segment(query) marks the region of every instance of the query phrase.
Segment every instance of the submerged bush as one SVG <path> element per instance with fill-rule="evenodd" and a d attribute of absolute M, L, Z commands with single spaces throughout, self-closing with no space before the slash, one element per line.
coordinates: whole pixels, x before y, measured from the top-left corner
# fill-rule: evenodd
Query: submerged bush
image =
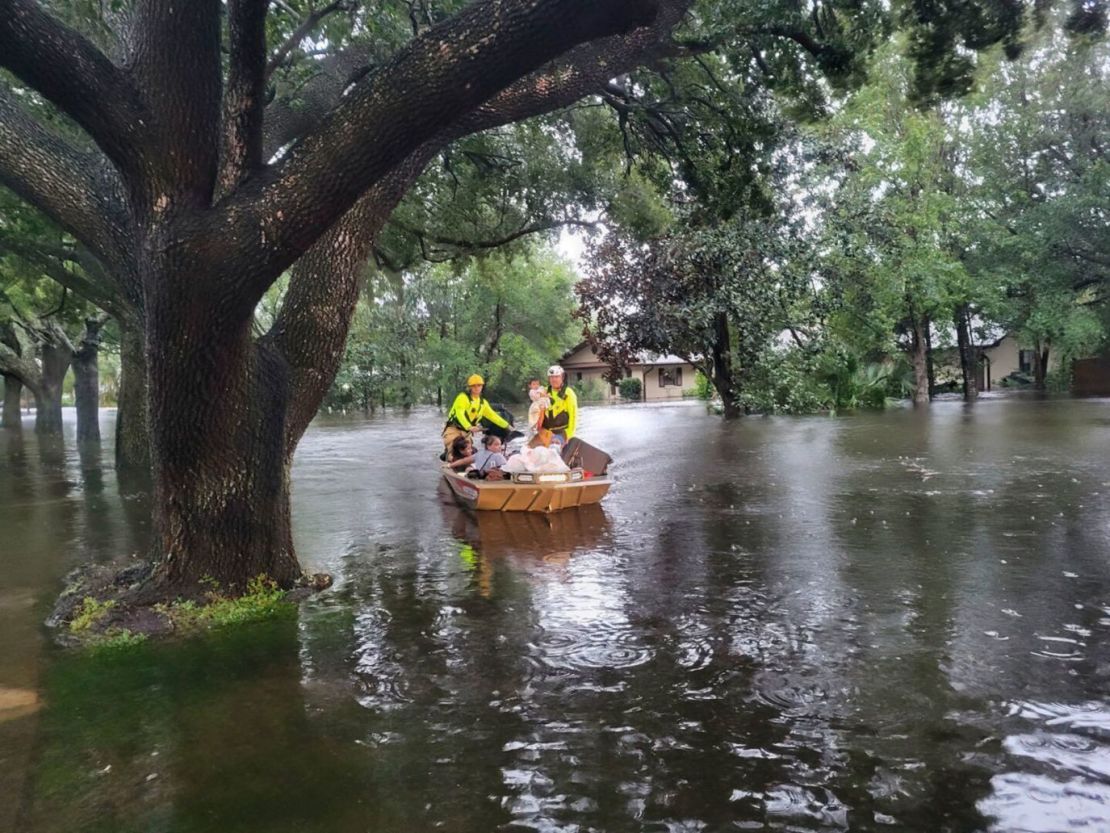
<path fill-rule="evenodd" d="M 716 397 L 716 390 L 708 377 L 701 370 L 697 370 L 691 395 L 699 399 L 708 401 Z"/>
<path fill-rule="evenodd" d="M 620 380 L 619 385 L 619 389 L 620 395 L 623 399 L 633 401 L 640 401 L 642 396 L 642 383 L 640 379 L 635 377 L 627 377 Z"/>
<path fill-rule="evenodd" d="M 595 378 L 590 378 L 577 383 L 573 386 L 577 397 L 583 401 L 600 401 L 605 399 L 606 395 L 606 391 L 604 383 Z"/>

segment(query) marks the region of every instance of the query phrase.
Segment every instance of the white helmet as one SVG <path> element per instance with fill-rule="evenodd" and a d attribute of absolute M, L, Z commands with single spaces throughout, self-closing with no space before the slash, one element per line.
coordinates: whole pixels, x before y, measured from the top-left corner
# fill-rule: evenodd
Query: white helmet
<path fill-rule="evenodd" d="M 546 374 L 550 377 L 555 376 L 561 376 L 565 375 L 564 369 L 560 365 L 556 364 L 549 367 Z"/>

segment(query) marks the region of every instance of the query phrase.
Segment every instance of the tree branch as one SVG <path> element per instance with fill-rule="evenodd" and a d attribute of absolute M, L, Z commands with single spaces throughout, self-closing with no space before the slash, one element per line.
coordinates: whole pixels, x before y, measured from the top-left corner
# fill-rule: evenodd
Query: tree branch
<path fill-rule="evenodd" d="M 27 114 L 18 96 L 0 85 L 0 182 L 47 216 L 63 229 L 86 244 L 100 259 L 116 268 L 127 259 L 130 237 L 121 181 L 106 159 L 98 154 L 81 151 L 47 130 Z"/>
<path fill-rule="evenodd" d="M 52 247 L 28 241 L 15 235 L 1 235 L 0 240 L 0 254 L 8 253 L 23 260 L 57 283 L 117 318 L 126 315 L 136 315 L 135 310 L 122 296 L 117 286 L 112 283 L 111 274 L 101 266 L 98 272 L 89 272 L 93 264 L 79 253 L 60 247 Z M 78 263 L 82 269 L 81 273 L 64 268 L 66 262 Z"/>
<path fill-rule="evenodd" d="M 245 309 L 250 309 L 273 280 L 302 253 L 369 188 L 417 148 L 440 132 L 440 126 L 475 108 L 500 89 L 581 42 L 628 31 L 652 22 L 658 9 L 658 0 L 485 0 L 469 6 L 415 40 L 384 69 L 355 87 L 318 129 L 300 142 L 272 174 L 242 185 L 215 218 L 227 245 L 240 249 L 248 240 L 250 249 L 239 262 L 254 254 L 260 234 L 267 249 L 254 268 L 236 277 L 245 291 Z"/>
<path fill-rule="evenodd" d="M 371 51 L 362 47 L 353 47 L 327 56 L 313 64 L 314 74 L 295 90 L 278 96 L 267 106 L 265 114 L 263 157 L 269 159 L 281 148 L 315 128 L 339 102 L 349 86 L 367 75 L 374 61 Z"/>
<path fill-rule="evenodd" d="M 148 112 L 144 140 L 144 168 L 137 182 L 141 189 L 136 195 L 139 222 L 143 222 L 142 211 L 161 213 L 175 209 L 179 203 L 192 208 L 207 208 L 211 205 L 219 163 L 222 74 L 221 63 L 221 0 L 137 0 L 132 37 L 134 44 L 129 73 L 145 102 Z M 243 0 L 249 10 L 257 0 Z"/>
<path fill-rule="evenodd" d="M 4 342 L 0 340 L 0 374 L 14 377 L 31 390 L 36 397 L 41 396 L 42 384 L 41 372 L 33 360 L 25 358 L 16 352 Z"/>
<path fill-rule="evenodd" d="M 324 18 L 337 11 L 347 9 L 347 0 L 333 0 L 335 1 L 310 13 L 287 39 L 277 49 L 270 58 L 265 67 L 264 76 L 266 80 L 282 65 L 289 55 L 318 25 Z"/>
<path fill-rule="evenodd" d="M 228 7 L 230 52 L 227 84 L 224 92 L 221 163 L 217 191 L 219 195 L 231 193 L 244 178 L 262 166 L 263 137 L 262 133 L 266 68 L 266 49 L 265 26 L 269 0 L 229 0 Z"/>
<path fill-rule="evenodd" d="M 143 124 L 144 110 L 136 90 L 124 72 L 116 66 L 87 39 L 44 12 L 31 0 L 0 0 L 0 63 L 74 119 L 124 172 L 135 172 L 139 164 L 139 145 L 137 138 Z"/>
<path fill-rule="evenodd" d="M 392 217 L 388 223 L 409 234 L 440 245 L 449 246 L 462 252 L 487 250 L 501 247 L 525 236 L 568 226 L 596 230 L 600 225 L 596 222 L 571 218 L 548 220 L 525 224 L 516 230 L 501 237 L 482 240 L 469 240 L 430 233 Z"/>

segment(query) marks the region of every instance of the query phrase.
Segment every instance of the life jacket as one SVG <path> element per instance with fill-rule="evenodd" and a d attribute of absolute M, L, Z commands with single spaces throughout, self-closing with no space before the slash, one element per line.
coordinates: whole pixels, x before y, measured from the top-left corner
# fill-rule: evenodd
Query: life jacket
<path fill-rule="evenodd" d="M 464 389 L 460 393 L 465 394 L 467 403 L 465 411 L 466 416 L 472 425 L 477 424 L 479 415 L 488 403 L 484 397 L 480 397 L 476 404 L 471 397 L 468 389 Z M 458 420 L 456 416 L 455 403 L 453 402 L 451 411 L 450 411 L 445 425 L 457 427 L 461 430 L 466 430 Z M 457 402 L 458 394 L 455 398 Z"/>
<path fill-rule="evenodd" d="M 546 389 L 551 403 L 550 407 L 545 410 L 542 422 L 542 427 L 553 431 L 564 429 L 569 425 L 570 419 L 566 394 L 571 390 L 569 386 L 565 384 L 557 393 L 549 384 Z"/>

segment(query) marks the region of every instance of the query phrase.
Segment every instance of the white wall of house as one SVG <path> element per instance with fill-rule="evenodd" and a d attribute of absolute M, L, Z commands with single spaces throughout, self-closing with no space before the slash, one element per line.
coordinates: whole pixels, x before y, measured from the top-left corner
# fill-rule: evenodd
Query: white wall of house
<path fill-rule="evenodd" d="M 1016 338 L 1011 335 L 1007 335 L 994 346 L 983 348 L 983 355 L 990 360 L 990 375 L 992 388 L 998 384 L 1000 380 L 1012 373 L 1021 369 L 1021 350 L 1033 351 L 1031 347 L 1022 347 Z M 1049 373 L 1059 368 L 1059 356 L 1050 349 L 1048 367 Z M 1027 373 L 1032 375 L 1032 356 L 1027 356 Z"/>
<path fill-rule="evenodd" d="M 695 367 L 672 357 L 660 357 L 655 361 L 646 361 L 632 365 L 630 375 L 641 380 L 644 401 L 663 401 L 681 398 L 692 393 L 695 386 Z M 579 390 L 592 380 L 603 386 L 608 400 L 619 400 L 619 390 L 603 378 L 609 367 L 600 361 L 587 343 L 578 347 L 560 362 L 567 374 L 568 383 Z"/>
<path fill-rule="evenodd" d="M 658 401 L 672 399 L 680 399 L 685 395 L 691 395 L 694 389 L 695 369 L 691 364 L 678 364 L 658 365 L 650 364 L 633 366 L 633 374 L 643 380 L 644 401 Z"/>

